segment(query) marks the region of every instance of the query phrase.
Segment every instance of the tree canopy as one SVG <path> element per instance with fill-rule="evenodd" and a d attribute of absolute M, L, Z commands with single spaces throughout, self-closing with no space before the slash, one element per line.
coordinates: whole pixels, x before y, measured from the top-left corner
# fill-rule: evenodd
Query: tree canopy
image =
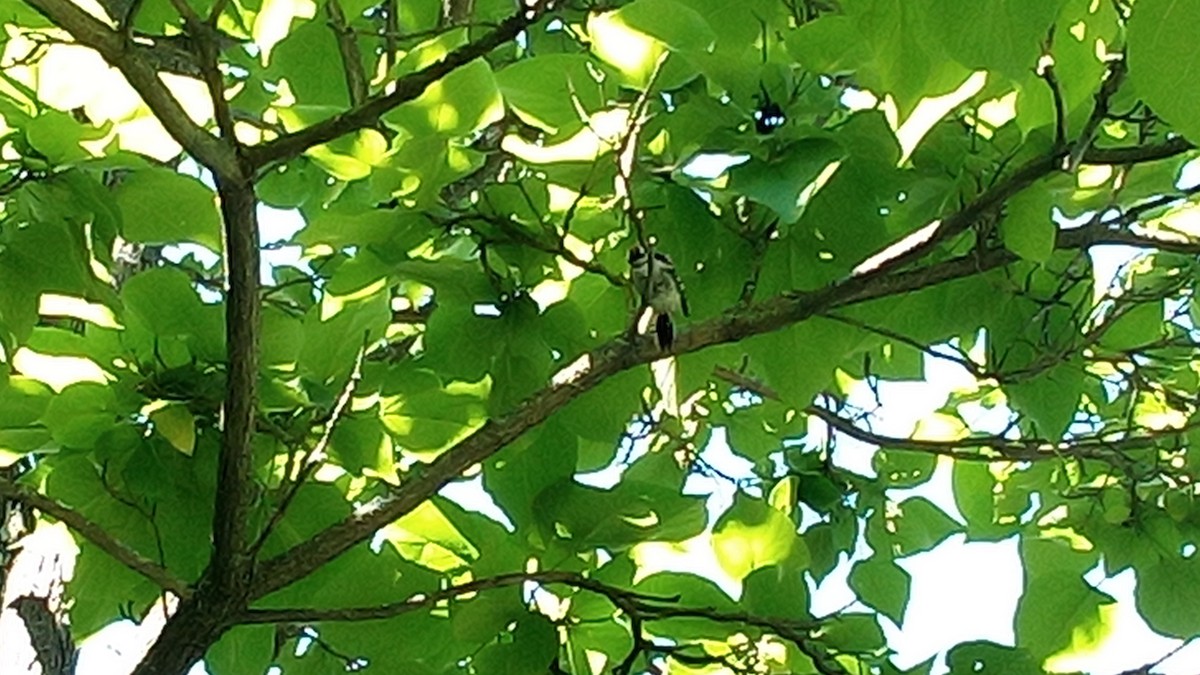
<path fill-rule="evenodd" d="M 1136 610 L 1156 633 L 1186 640 L 1200 634 L 1198 402 L 1197 189 L 1186 170 L 1200 132 L 1195 40 L 1200 4 L 1165 0 L 525 0 L 2 0 L 0 228 L 0 563 L 33 527 L 69 529 L 79 551 L 61 600 L 27 596 L 17 605 L 45 673 L 71 672 L 71 646 L 116 620 L 172 612 L 136 673 L 181 674 L 202 658 L 209 673 L 506 673 L 930 673 L 932 662 L 901 669 L 883 629 L 903 623 L 913 581 L 903 561 L 954 536 L 1017 543 L 1023 582 L 1012 643 L 963 642 L 944 657 L 951 673 L 1041 673 L 1111 634 L 1113 600 L 1084 575 L 1136 572 Z M 637 245 L 671 254 L 691 304 L 667 350 L 647 334 L 626 256 Z M 892 387 L 923 380 L 936 360 L 967 383 L 918 407 Z M 844 568 L 858 603 L 832 613 L 811 607 L 812 588 Z M 684 483 L 699 473 L 732 486 L 732 506 L 713 510 Z M 706 451 L 722 442 L 750 468 L 738 477 Z M 895 434 L 878 426 L 884 416 L 906 422 Z M 289 217 L 299 228 L 270 239 Z"/>

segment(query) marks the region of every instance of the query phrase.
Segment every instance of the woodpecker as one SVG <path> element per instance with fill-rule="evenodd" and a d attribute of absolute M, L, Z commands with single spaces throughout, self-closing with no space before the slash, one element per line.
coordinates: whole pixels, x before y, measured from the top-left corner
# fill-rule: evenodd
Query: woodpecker
<path fill-rule="evenodd" d="M 655 316 L 655 330 L 659 347 L 665 351 L 672 346 L 674 339 L 674 326 L 672 316 L 679 313 L 686 317 L 689 311 L 682 285 L 677 277 L 674 265 L 667 255 L 651 248 L 648 252 L 640 246 L 636 246 L 629 251 L 628 258 L 631 269 L 631 279 L 637 291 L 647 305 L 652 309 Z"/>

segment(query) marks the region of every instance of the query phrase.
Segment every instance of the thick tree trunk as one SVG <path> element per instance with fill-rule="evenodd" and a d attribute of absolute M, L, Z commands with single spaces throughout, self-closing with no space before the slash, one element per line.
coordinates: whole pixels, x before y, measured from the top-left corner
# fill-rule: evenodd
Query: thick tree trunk
<path fill-rule="evenodd" d="M 230 606 L 206 605 L 194 600 L 182 602 L 177 611 L 167 622 L 162 631 L 133 673 L 133 675 L 181 675 L 187 672 L 225 632 L 232 627 L 227 619 L 234 611 Z"/>

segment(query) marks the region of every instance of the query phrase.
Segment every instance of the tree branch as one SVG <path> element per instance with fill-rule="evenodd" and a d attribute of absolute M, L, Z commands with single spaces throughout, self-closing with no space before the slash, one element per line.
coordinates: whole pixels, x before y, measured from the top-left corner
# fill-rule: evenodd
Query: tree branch
<path fill-rule="evenodd" d="M 804 412 L 821 420 L 834 429 L 856 440 L 883 448 L 905 450 L 950 457 L 958 460 L 990 462 L 1001 461 L 1036 461 L 1060 458 L 1066 456 L 1111 461 L 1113 453 L 1142 448 L 1166 438 L 1177 437 L 1200 425 L 1199 423 L 1159 432 L 1135 433 L 1143 430 L 1106 431 L 1102 436 L 1082 436 L 1072 441 L 1063 442 L 1046 439 L 1010 440 L 997 436 L 971 437 L 953 441 L 920 440 L 882 435 L 865 429 L 827 409 L 810 405 Z M 1103 436 L 1118 436 L 1125 437 L 1109 440 Z"/>
<path fill-rule="evenodd" d="M 663 358 L 663 352 L 651 338 L 640 338 L 631 342 L 619 336 L 582 357 L 578 362 L 590 364 L 573 379 L 542 389 L 509 414 L 491 419 L 470 436 L 432 462 L 390 494 L 365 503 L 355 514 L 280 555 L 264 562 L 251 594 L 255 599 L 298 580 L 370 536 L 377 529 L 408 513 L 473 464 L 478 464 L 582 394 L 619 372 Z M 978 273 L 1014 260 L 1009 252 L 997 251 L 988 256 L 974 255 L 884 279 L 860 277 L 818 291 L 791 293 L 733 311 L 697 325 L 678 336 L 670 353 L 683 354 L 777 330 L 833 308 L 903 293 Z"/>
<path fill-rule="evenodd" d="M 497 47 L 510 41 L 541 18 L 556 0 L 538 0 L 535 4 L 506 19 L 495 29 L 479 39 L 452 51 L 441 60 L 422 70 L 407 75 L 396 81 L 394 89 L 391 93 L 370 98 L 360 105 L 301 130 L 248 149 L 247 155 L 252 166 L 257 169 L 298 156 L 311 147 L 325 143 L 346 134 L 375 124 L 383 114 L 402 104 L 418 98 L 428 86 L 460 67 L 485 55 Z M 68 0 L 35 0 L 39 2 L 65 2 Z"/>
<path fill-rule="evenodd" d="M 652 340 L 616 338 L 578 359 L 586 365 L 573 379 L 543 388 L 507 415 L 492 419 L 388 495 L 365 503 L 354 515 L 264 563 L 250 596 L 257 599 L 305 576 L 373 534 L 376 530 L 409 512 L 471 466 L 487 458 L 579 396 L 619 372 L 663 358 L 664 354 Z M 978 274 L 1012 263 L 1017 257 L 1004 249 L 990 249 L 920 268 L 896 271 L 899 263 L 885 265 L 817 291 L 786 293 L 756 304 L 736 308 L 720 316 L 698 324 L 678 336 L 670 354 L 684 354 L 778 330 L 836 308 L 907 293 Z M 1052 171 L 1053 157 L 1034 163 L 982 197 L 990 209 L 1034 182 L 1036 171 Z M 1104 161 L 1142 157 L 1144 161 L 1166 158 L 1190 149 L 1191 145 L 1172 141 L 1166 146 L 1102 151 Z M 1080 228 L 1059 233 L 1059 249 L 1085 249 L 1100 242 Z M 972 203 L 951 218 L 964 218 L 963 212 L 980 213 L 987 209 Z M 1095 150 L 1084 155 L 1089 161 Z"/>
<path fill-rule="evenodd" d="M 218 593 L 242 597 L 249 587 L 252 563 L 247 534 L 250 508 L 257 496 L 251 463 L 257 412 L 261 322 L 259 237 L 254 186 L 250 181 L 233 182 L 218 176 L 217 183 L 227 251 L 226 274 L 229 281 L 226 309 L 226 338 L 228 362 L 222 443 L 219 456 L 213 527 L 214 551 L 209 571 Z"/>
<path fill-rule="evenodd" d="M 459 596 L 531 582 L 543 584 L 563 584 L 591 591 L 621 601 L 632 599 L 644 602 L 674 603 L 679 598 L 643 594 L 602 583 L 573 572 L 555 571 L 517 572 L 483 578 L 450 587 L 426 594 L 420 594 L 406 600 L 374 606 L 332 609 L 293 608 L 271 609 L 248 609 L 239 618 L 239 623 L 303 623 L 325 621 L 360 621 L 386 619 L 421 609 L 427 609 Z"/>
<path fill-rule="evenodd" d="M 1197 148 L 1191 142 L 1181 136 L 1177 136 L 1159 144 L 1114 148 L 1093 148 L 1086 151 L 1083 156 L 1083 164 L 1102 165 L 1121 165 L 1146 163 L 1171 158 Z"/>
<path fill-rule="evenodd" d="M 22 503 L 60 521 L 101 550 L 128 568 L 140 574 L 161 588 L 182 597 L 187 597 L 190 593 L 187 584 L 176 578 L 161 565 L 147 558 L 113 537 L 102 527 L 78 512 L 28 487 L 0 478 L 0 497 Z"/>
<path fill-rule="evenodd" d="M 55 601 L 56 609 L 51 609 L 51 598 L 27 594 L 17 598 L 10 604 L 24 624 L 34 650 L 43 675 L 75 675 L 78 654 L 69 629 L 64 622 L 64 614 L 60 602 Z"/>
<path fill-rule="evenodd" d="M 134 44 L 127 37 L 94 18 L 69 0 L 24 0 L 34 9 L 71 34 L 78 43 L 95 50 L 110 64 L 118 69 L 146 103 L 166 130 L 185 150 L 217 175 L 232 176 L 239 175 L 240 168 L 236 155 L 228 145 L 191 121 L 186 112 L 159 78 L 158 73 L 138 55 Z"/>
<path fill-rule="evenodd" d="M 656 644 L 640 638 L 640 627 L 648 622 L 682 617 L 754 627 L 777 635 L 794 643 L 807 654 L 815 653 L 812 632 L 820 628 L 829 619 L 800 621 L 792 619 L 759 615 L 748 612 L 719 610 L 714 608 L 681 606 L 679 596 L 650 595 L 603 583 L 576 573 L 561 571 L 544 571 L 524 573 L 508 573 L 455 585 L 432 593 L 416 595 L 406 600 L 374 606 L 327 609 L 304 608 L 248 609 L 238 617 L 239 623 L 256 624 L 303 624 L 319 622 L 349 622 L 388 619 L 415 611 L 432 609 L 442 603 L 460 596 L 532 582 L 545 585 L 560 584 L 602 595 L 629 618 L 634 628 L 635 643 L 625 663 L 630 666 L 641 651 L 656 650 Z M 617 667 L 613 672 L 628 672 L 628 668 Z"/>
<path fill-rule="evenodd" d="M 344 13 L 338 0 L 327 0 L 326 11 L 329 18 L 329 24 L 334 33 L 343 65 L 349 100 L 352 106 L 360 105 L 368 96 L 368 85 L 355 32 L 348 27 Z"/>

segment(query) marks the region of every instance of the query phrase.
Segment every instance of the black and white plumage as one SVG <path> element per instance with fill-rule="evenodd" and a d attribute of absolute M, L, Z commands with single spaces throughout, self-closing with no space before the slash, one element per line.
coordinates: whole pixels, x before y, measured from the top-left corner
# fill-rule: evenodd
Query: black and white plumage
<path fill-rule="evenodd" d="M 669 349 L 674 341 L 674 329 L 673 316 L 677 314 L 688 315 L 688 307 L 682 284 L 678 279 L 674 265 L 669 256 L 652 248 L 648 251 L 640 246 L 636 246 L 630 250 L 628 257 L 631 269 L 631 280 L 645 304 L 651 308 L 655 316 L 655 329 L 658 343 L 661 349 Z"/>

